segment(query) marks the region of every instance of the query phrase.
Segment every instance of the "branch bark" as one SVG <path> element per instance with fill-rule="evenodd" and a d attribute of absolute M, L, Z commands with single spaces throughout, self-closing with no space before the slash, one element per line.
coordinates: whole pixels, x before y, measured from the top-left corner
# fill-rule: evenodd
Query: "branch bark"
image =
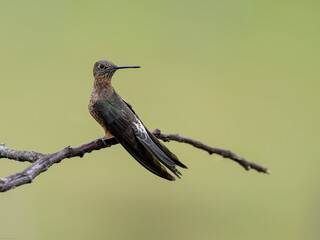
<path fill-rule="evenodd" d="M 0 178 L 0 192 L 5 192 L 14 188 L 31 182 L 40 174 L 48 170 L 53 164 L 61 162 L 63 159 L 77 157 L 83 157 L 85 153 L 89 153 L 95 150 L 99 150 L 119 143 L 113 136 L 112 138 L 106 139 L 100 138 L 94 141 L 87 143 L 75 148 L 69 146 L 58 152 L 50 154 L 44 154 L 31 151 L 21 151 L 15 150 L 5 147 L 5 144 L 0 144 L 0 158 L 6 158 L 22 162 L 26 161 L 32 163 L 31 165 L 24 170 L 20 172 L 7 177 Z M 270 172 L 267 168 L 255 163 L 247 161 L 243 158 L 239 157 L 231 151 L 217 148 L 211 147 L 191 138 L 180 136 L 177 134 L 163 134 L 158 128 L 152 132 L 156 137 L 164 141 L 175 141 L 189 144 L 195 147 L 206 151 L 210 154 L 216 154 L 232 160 L 236 162 L 246 169 L 246 170 L 255 169 L 256 171 L 270 174 Z"/>

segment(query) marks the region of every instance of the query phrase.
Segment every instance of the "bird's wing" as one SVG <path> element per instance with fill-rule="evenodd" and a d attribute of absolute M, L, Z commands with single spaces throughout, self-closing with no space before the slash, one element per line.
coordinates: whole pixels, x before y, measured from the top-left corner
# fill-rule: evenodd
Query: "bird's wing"
<path fill-rule="evenodd" d="M 143 126 L 142 126 L 146 131 L 148 135 L 151 139 L 152 142 L 157 145 L 158 148 L 162 150 L 163 153 L 169 157 L 171 161 L 172 161 L 177 165 L 183 168 L 187 168 L 188 167 L 181 162 L 179 160 L 176 156 L 175 154 L 174 154 L 163 144 L 150 132 L 148 130 L 144 125 L 135 112 L 132 107 L 126 100 L 122 99 L 133 113 L 135 114 L 139 121 Z"/>
<path fill-rule="evenodd" d="M 118 109 L 111 105 L 105 100 L 98 100 L 95 104 L 95 108 L 100 116 L 99 116 L 107 127 L 110 132 L 129 153 L 142 165 L 150 171 L 155 174 L 163 178 L 170 180 L 175 180 L 175 178 L 167 172 L 166 168 L 162 166 L 156 157 L 146 149 L 146 148 L 136 136 L 135 131 L 135 127 L 132 120 L 128 114 L 122 109 Z"/>
<path fill-rule="evenodd" d="M 187 169 L 187 166 L 182 163 L 177 157 L 175 154 L 174 154 L 163 144 L 150 132 L 149 132 L 147 128 L 146 131 L 147 131 L 149 136 L 152 140 L 166 155 L 177 165 L 183 168 Z"/>
<path fill-rule="evenodd" d="M 180 178 L 181 173 L 177 170 L 175 166 L 176 166 L 175 162 L 165 153 L 161 147 L 156 144 L 150 136 L 147 130 L 140 120 L 138 122 L 134 123 L 134 129 L 135 135 L 138 139 L 149 152 L 154 156 L 164 165 L 172 172 L 178 177 Z"/>

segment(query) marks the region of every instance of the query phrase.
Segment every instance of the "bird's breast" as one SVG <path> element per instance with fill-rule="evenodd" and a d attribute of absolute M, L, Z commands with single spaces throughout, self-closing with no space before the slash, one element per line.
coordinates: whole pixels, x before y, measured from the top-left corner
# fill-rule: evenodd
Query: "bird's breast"
<path fill-rule="evenodd" d="M 107 131 L 107 130 L 103 120 L 101 116 L 101 114 L 99 114 L 97 107 L 96 109 L 96 104 L 98 100 L 99 99 L 97 94 L 93 91 L 90 97 L 89 103 L 88 105 L 88 109 L 92 117 L 102 126 L 106 133 Z"/>

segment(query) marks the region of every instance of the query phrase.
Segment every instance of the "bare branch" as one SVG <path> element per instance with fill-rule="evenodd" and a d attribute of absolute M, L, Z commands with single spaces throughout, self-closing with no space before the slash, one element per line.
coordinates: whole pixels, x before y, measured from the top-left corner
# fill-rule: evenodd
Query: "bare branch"
<path fill-rule="evenodd" d="M 113 137 L 109 139 L 105 139 L 101 138 L 75 148 L 68 147 L 58 152 L 51 154 L 45 154 L 35 153 L 36 159 L 30 166 L 21 172 L 15 174 L 7 177 L 0 178 L 0 192 L 4 192 L 24 184 L 31 183 L 35 177 L 44 172 L 54 164 L 60 162 L 64 159 L 78 156 L 82 158 L 84 154 L 110 146 L 118 144 L 118 141 Z M 3 146 L 0 149 L 0 156 L 10 154 L 11 159 L 15 160 L 20 161 L 21 157 L 21 151 L 10 149 Z M 27 155 L 33 152 L 25 152 Z M 25 159 L 29 159 L 26 156 Z"/>
<path fill-rule="evenodd" d="M 114 137 L 107 139 L 101 138 L 75 148 L 68 147 L 58 152 L 51 154 L 47 154 L 25 151 L 20 151 L 7 148 L 4 144 L 0 144 L 0 158 L 6 158 L 22 162 L 27 161 L 32 163 L 30 166 L 21 172 L 15 174 L 7 177 L 0 178 L 0 192 L 5 192 L 19 186 L 32 182 L 35 177 L 49 169 L 53 164 L 61 162 L 63 159 L 77 157 L 83 157 L 84 154 L 97 150 L 115 145 L 119 143 Z M 237 162 L 247 170 L 251 169 L 251 168 L 264 173 L 271 173 L 268 169 L 261 166 L 255 163 L 246 161 L 245 159 L 239 157 L 230 151 L 211 147 L 193 139 L 181 136 L 177 134 L 163 134 L 158 128 L 152 132 L 156 137 L 165 141 L 176 141 L 190 144 L 195 147 L 206 151 L 210 154 L 214 153 L 226 158 L 228 158 Z"/>
<path fill-rule="evenodd" d="M 216 154 L 221 156 L 225 158 L 228 158 L 235 161 L 245 168 L 246 170 L 255 169 L 256 171 L 270 174 L 272 172 L 271 171 L 264 167 L 260 165 L 253 162 L 246 161 L 245 159 L 238 156 L 232 152 L 231 151 L 222 149 L 216 148 L 206 145 L 199 141 L 186 137 L 180 136 L 177 134 L 162 134 L 160 130 L 156 129 L 153 133 L 156 137 L 166 142 L 173 141 L 171 140 L 175 141 L 189 144 L 197 148 L 207 151 L 210 155 L 212 154 Z"/>
<path fill-rule="evenodd" d="M 31 162 L 31 163 L 35 161 L 40 157 L 44 155 L 44 154 L 39 153 L 35 152 L 13 150 L 13 149 L 6 148 L 4 143 L 0 144 L 0 158 L 5 158 L 22 162 L 28 161 L 26 162 Z"/>

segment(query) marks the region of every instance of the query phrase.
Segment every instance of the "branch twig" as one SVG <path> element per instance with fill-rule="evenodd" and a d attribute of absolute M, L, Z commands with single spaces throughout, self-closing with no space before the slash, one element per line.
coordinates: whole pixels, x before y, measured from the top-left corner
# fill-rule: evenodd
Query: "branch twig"
<path fill-rule="evenodd" d="M 212 154 L 216 154 L 221 156 L 225 158 L 228 158 L 237 162 L 238 163 L 247 170 L 254 169 L 259 172 L 268 173 L 268 174 L 272 173 L 266 168 L 260 165 L 253 162 L 246 161 L 245 159 L 238 156 L 232 152 L 231 151 L 222 149 L 216 148 L 206 145 L 199 141 L 186 137 L 180 136 L 177 134 L 162 134 L 160 130 L 156 129 L 153 133 L 156 137 L 166 142 L 168 142 L 172 140 L 175 141 L 189 144 L 197 148 L 207 151 L 210 155 Z"/>
<path fill-rule="evenodd" d="M 51 154 L 45 154 L 27 151 L 20 151 L 7 148 L 4 144 L 0 144 L 0 158 L 6 158 L 22 162 L 27 161 L 32 163 L 29 167 L 22 171 L 11 176 L 0 178 L 0 192 L 5 192 L 19 186 L 32 182 L 36 176 L 49 169 L 53 164 L 61 162 L 63 159 L 77 157 L 83 157 L 84 154 L 97 150 L 115 145 L 119 143 L 113 136 L 112 138 L 106 139 L 100 138 L 94 141 L 87 143 L 75 148 L 69 146 L 58 152 Z M 211 147 L 191 138 L 180 136 L 177 134 L 163 134 L 158 128 L 152 132 L 156 137 L 164 141 L 175 141 L 189 144 L 195 147 L 206 151 L 210 154 L 217 154 L 225 158 L 228 158 L 237 162 L 247 170 L 254 169 L 259 172 L 270 173 L 268 169 L 262 166 L 239 157 L 230 151 Z"/>

